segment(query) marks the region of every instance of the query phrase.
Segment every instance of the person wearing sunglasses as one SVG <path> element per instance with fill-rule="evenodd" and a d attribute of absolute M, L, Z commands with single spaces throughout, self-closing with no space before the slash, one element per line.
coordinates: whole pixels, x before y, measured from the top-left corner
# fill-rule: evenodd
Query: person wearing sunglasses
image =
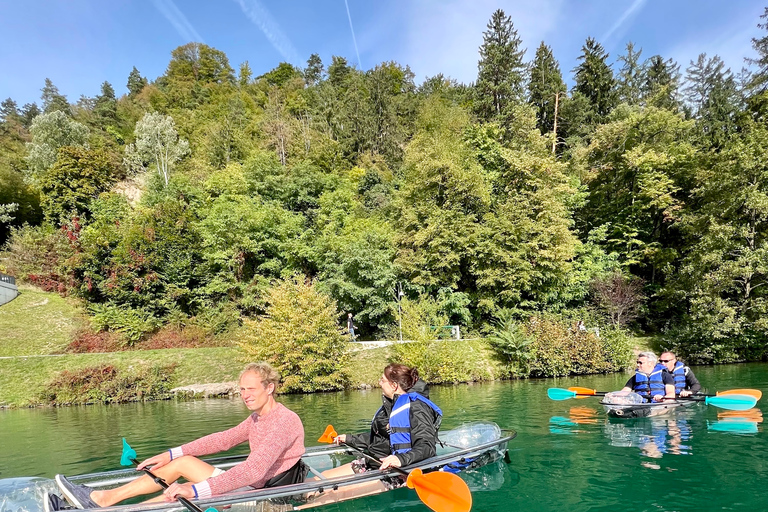
<path fill-rule="evenodd" d="M 637 367 L 635 375 L 628 380 L 621 392 L 626 393 L 632 391 L 642 396 L 648 402 L 660 402 L 667 398 L 675 399 L 675 386 L 674 377 L 669 373 L 664 365 L 657 362 L 658 360 L 655 354 L 651 352 L 641 352 L 637 357 L 636 363 Z"/>
<path fill-rule="evenodd" d="M 690 368 L 677 359 L 675 353 L 670 351 L 667 351 L 661 354 L 659 361 L 674 378 L 675 388 L 675 393 L 682 397 L 686 397 L 701 391 L 701 385 Z"/>

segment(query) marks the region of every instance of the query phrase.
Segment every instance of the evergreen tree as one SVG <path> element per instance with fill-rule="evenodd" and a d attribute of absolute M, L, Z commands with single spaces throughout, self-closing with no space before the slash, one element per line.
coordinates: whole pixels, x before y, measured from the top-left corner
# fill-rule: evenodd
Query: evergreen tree
<path fill-rule="evenodd" d="M 696 116 L 702 108 L 709 97 L 716 83 L 723 81 L 733 74 L 730 69 L 724 70 L 725 64 L 720 57 L 716 55 L 708 59 L 706 53 L 700 53 L 695 62 L 691 61 L 689 66 L 686 70 L 685 85 L 683 89 L 683 95 L 687 104 Z"/>
<path fill-rule="evenodd" d="M 129 91 L 129 96 L 134 96 L 139 93 L 147 84 L 147 78 L 142 77 L 138 69 L 134 66 L 128 78 L 127 83 L 127 87 Z"/>
<path fill-rule="evenodd" d="M 611 68 L 606 62 L 609 55 L 597 41 L 589 37 L 582 48 L 582 53 L 578 58 L 581 62 L 574 70 L 575 74 L 574 78 L 575 82 L 574 90 L 588 99 L 598 122 L 604 120 L 614 107 L 616 103 L 615 82 Z"/>
<path fill-rule="evenodd" d="M 303 72 L 304 78 L 307 86 L 314 86 L 324 79 L 325 70 L 321 59 L 317 53 L 313 53 L 307 61 L 307 65 Z"/>
<path fill-rule="evenodd" d="M 677 111 L 679 107 L 678 94 L 679 72 L 679 65 L 671 59 L 665 61 L 660 55 L 655 55 L 649 59 L 645 65 L 645 78 L 643 86 L 643 98 L 647 104 L 666 109 Z"/>
<path fill-rule="evenodd" d="M 109 123 L 113 123 L 117 121 L 117 104 L 114 90 L 109 82 L 105 81 L 101 87 L 101 94 L 95 99 L 94 112 L 103 122 Z"/>
<path fill-rule="evenodd" d="M 336 87 L 342 86 L 352 71 L 352 68 L 348 65 L 347 61 L 344 57 L 332 56 L 332 62 L 328 69 L 328 79 L 331 84 Z"/>
<path fill-rule="evenodd" d="M 503 126 L 508 126 L 511 107 L 516 103 L 522 100 L 525 68 L 523 57 L 525 50 L 520 48 L 521 41 L 510 17 L 506 16 L 503 10 L 500 9 L 494 12 L 483 35 L 483 42 L 479 51 L 481 57 L 478 66 L 478 77 L 475 85 L 476 91 L 474 110 L 482 121 L 497 121 Z"/>
<path fill-rule="evenodd" d="M 642 53 L 642 49 L 635 51 L 634 44 L 630 41 L 626 47 L 626 54 L 618 57 L 618 61 L 622 62 L 622 68 L 620 69 L 617 81 L 617 89 L 618 101 L 634 105 L 639 104 L 642 93 L 642 87 L 645 80 L 645 70 L 639 59 Z"/>
<path fill-rule="evenodd" d="M 752 38 L 752 46 L 758 55 L 756 58 L 746 58 L 745 60 L 750 64 L 756 65 L 757 69 L 753 74 L 749 85 L 753 95 L 758 95 L 764 92 L 768 89 L 768 34 L 758 38 Z M 761 29 L 768 31 L 768 7 L 765 7 L 763 13 L 760 17 L 766 23 L 759 23 L 757 26 Z"/>
<path fill-rule="evenodd" d="M 65 96 L 61 94 L 58 89 L 49 78 L 46 78 L 41 97 L 43 105 L 43 113 L 50 113 L 56 111 L 61 111 L 71 116 L 70 106 Z"/>
<path fill-rule="evenodd" d="M 247 86 L 251 81 L 253 74 L 248 61 L 241 64 L 238 77 L 238 82 L 241 88 Z"/>
<path fill-rule="evenodd" d="M 42 113 L 36 103 L 28 103 L 23 105 L 21 109 L 21 115 L 22 123 L 28 130 L 31 125 L 34 118 Z"/>
<path fill-rule="evenodd" d="M 704 146 L 719 149 L 724 147 L 728 141 L 738 130 L 737 121 L 738 113 L 742 107 L 742 101 L 735 78 L 730 69 L 724 69 L 724 62 L 717 56 L 707 59 L 706 54 L 701 53 L 698 57 L 696 62 L 691 61 L 691 65 L 687 68 L 686 85 L 684 92 L 688 106 L 692 111 L 697 120 L 697 126 Z"/>
<path fill-rule="evenodd" d="M 534 59 L 530 66 L 530 80 L 528 85 L 529 95 L 529 102 L 536 108 L 537 120 L 537 126 L 542 134 L 551 132 L 554 127 L 556 102 L 559 105 L 565 97 L 567 88 L 562 78 L 558 63 L 549 47 L 542 42 L 536 51 Z"/>
<path fill-rule="evenodd" d="M 10 98 L 8 98 L 0 103 L 0 122 L 7 123 L 19 120 L 19 114 L 18 107 L 16 102 Z"/>

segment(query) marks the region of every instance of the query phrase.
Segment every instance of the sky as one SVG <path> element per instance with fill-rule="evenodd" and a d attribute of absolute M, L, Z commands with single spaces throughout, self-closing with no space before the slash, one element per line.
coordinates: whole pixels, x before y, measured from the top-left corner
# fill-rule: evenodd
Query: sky
<path fill-rule="evenodd" d="M 677 61 L 683 71 L 699 54 L 718 55 L 737 73 L 745 64 L 744 57 L 755 57 L 750 40 L 766 33 L 757 27 L 766 4 L 753 0 L 673 0 L 384 0 L 107 0 L 0 0 L 0 99 L 11 97 L 19 104 L 37 101 L 47 76 L 73 104 L 81 96 L 99 95 L 101 83 L 109 80 L 119 95 L 126 93 L 127 78 L 134 65 L 150 81 L 165 73 L 172 49 L 192 41 L 202 42 L 226 53 L 234 70 L 247 60 L 256 77 L 285 61 L 302 68 L 311 54 L 317 52 L 327 66 L 333 55 L 344 56 L 349 63 L 365 71 L 386 60 L 408 65 L 415 74 L 417 83 L 440 72 L 465 84 L 476 80 L 478 51 L 492 13 L 499 8 L 511 17 L 530 60 L 542 41 L 553 49 L 567 83 L 572 84 L 571 74 L 587 36 L 597 39 L 610 55 L 608 63 L 614 63 L 630 40 L 642 50 L 642 59 L 657 55 Z"/>

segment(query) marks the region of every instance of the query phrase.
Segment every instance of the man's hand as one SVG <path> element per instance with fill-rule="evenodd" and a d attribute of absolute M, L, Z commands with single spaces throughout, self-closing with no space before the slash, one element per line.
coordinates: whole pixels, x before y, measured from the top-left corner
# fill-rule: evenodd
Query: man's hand
<path fill-rule="evenodd" d="M 683 390 L 680 392 L 680 396 L 683 397 L 687 397 L 692 395 L 692 392 L 689 390 Z"/>
<path fill-rule="evenodd" d="M 192 487 L 193 483 L 185 483 L 181 484 L 177 483 L 172 483 L 163 493 L 166 502 L 176 501 L 180 497 L 184 497 L 190 499 L 194 499 L 195 495 L 194 489 Z"/>
<path fill-rule="evenodd" d="M 161 467 L 167 464 L 171 461 L 171 455 L 169 451 L 166 451 L 145 460 L 138 465 L 136 469 L 140 471 L 144 468 L 149 466 L 152 469 L 156 469 Z"/>

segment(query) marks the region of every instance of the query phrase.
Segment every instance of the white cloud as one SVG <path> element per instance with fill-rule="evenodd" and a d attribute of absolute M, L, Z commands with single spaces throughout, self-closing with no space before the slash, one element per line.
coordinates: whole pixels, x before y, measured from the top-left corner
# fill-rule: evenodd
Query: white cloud
<path fill-rule="evenodd" d="M 299 65 L 300 63 L 297 52 L 289 39 L 284 33 L 276 21 L 262 4 L 257 0 L 236 0 L 244 13 L 250 20 L 255 25 L 260 29 L 273 47 L 282 57 L 286 61 L 295 65 Z"/>
<path fill-rule="evenodd" d="M 168 20 L 185 42 L 199 42 L 204 43 L 203 39 L 195 29 L 186 17 L 178 8 L 172 0 L 153 0 L 156 9 Z"/>
<path fill-rule="evenodd" d="M 608 44 L 608 39 L 616 33 L 617 38 L 621 37 L 627 30 L 626 23 L 639 12 L 646 0 L 635 0 L 633 3 L 604 35 L 598 40 L 605 48 Z"/>

